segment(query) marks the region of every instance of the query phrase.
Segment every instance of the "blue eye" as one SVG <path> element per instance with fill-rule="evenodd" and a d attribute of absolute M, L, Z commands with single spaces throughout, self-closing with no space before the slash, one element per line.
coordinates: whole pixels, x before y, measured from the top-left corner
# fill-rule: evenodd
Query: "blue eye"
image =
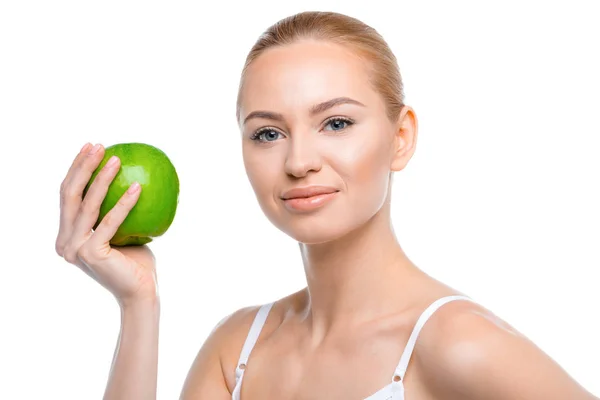
<path fill-rule="evenodd" d="M 280 133 L 274 130 L 270 129 L 261 129 L 254 133 L 250 138 L 251 140 L 255 140 L 261 142 L 271 142 L 277 140 L 279 137 Z"/>
<path fill-rule="evenodd" d="M 325 126 L 331 126 L 332 129 L 326 129 L 324 130 L 328 130 L 337 131 L 342 130 L 350 126 L 354 123 L 353 121 L 348 119 L 339 117 L 335 117 L 328 120 Z"/>
<path fill-rule="evenodd" d="M 259 129 L 250 136 L 250 140 L 256 141 L 260 143 L 264 143 L 273 142 L 279 139 L 283 134 L 271 128 L 265 127 Z M 354 124 L 354 121 L 350 119 L 342 117 L 333 117 L 326 121 L 324 130 L 329 131 L 340 131 L 345 129 Z M 326 128 L 330 126 L 330 129 Z"/>

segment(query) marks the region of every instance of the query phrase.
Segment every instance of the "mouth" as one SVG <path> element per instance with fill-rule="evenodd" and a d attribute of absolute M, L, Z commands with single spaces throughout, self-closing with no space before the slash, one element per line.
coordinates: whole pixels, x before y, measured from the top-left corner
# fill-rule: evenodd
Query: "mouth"
<path fill-rule="evenodd" d="M 339 191 L 339 190 L 332 187 L 322 186 L 308 186 L 310 187 L 295 188 L 284 193 L 281 197 L 285 205 L 288 210 L 298 212 L 305 212 L 317 209 L 323 206 L 333 199 Z"/>

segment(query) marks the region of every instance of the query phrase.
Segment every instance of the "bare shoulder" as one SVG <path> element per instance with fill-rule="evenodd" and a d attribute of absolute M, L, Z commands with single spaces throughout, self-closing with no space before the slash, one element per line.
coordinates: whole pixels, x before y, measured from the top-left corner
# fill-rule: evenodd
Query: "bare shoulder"
<path fill-rule="evenodd" d="M 591 400 L 596 398 L 577 383 L 551 358 L 526 337 L 509 324 L 481 305 L 470 301 L 453 301 L 439 308 L 430 318 L 420 333 L 413 356 L 414 367 L 418 368 L 420 377 L 433 398 L 456 399 L 533 399 L 572 399 Z"/>
<path fill-rule="evenodd" d="M 231 394 L 235 386 L 235 373 L 237 362 L 248 333 L 261 305 L 254 305 L 239 309 L 226 316 L 217 323 L 201 347 L 187 375 L 180 398 L 182 400 L 191 400 L 208 398 L 216 400 L 231 400 Z M 289 301 L 290 297 L 279 300 L 275 302 L 260 335 L 259 340 L 275 328 L 280 320 L 279 315 Z"/>
<path fill-rule="evenodd" d="M 224 362 L 227 358 L 227 353 L 231 351 L 230 347 L 242 347 L 244 339 L 239 339 L 242 334 L 243 327 L 247 325 L 248 330 L 260 306 L 252 306 L 240 309 L 228 315 L 217 323 L 199 350 L 192 364 L 187 376 L 180 396 L 180 400 L 189 400 L 207 398 L 218 400 L 231 399 L 230 378 Z"/>

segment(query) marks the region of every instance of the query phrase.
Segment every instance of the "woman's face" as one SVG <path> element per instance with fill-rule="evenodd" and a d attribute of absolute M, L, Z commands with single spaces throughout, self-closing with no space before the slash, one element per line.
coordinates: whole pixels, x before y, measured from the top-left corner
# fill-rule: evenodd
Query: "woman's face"
<path fill-rule="evenodd" d="M 301 41 L 288 45 L 269 49 L 253 61 L 246 74 L 241 95 L 240 121 L 245 169 L 261 208 L 269 220 L 278 228 L 300 242 L 310 244 L 321 243 L 336 239 L 364 224 L 380 210 L 386 199 L 390 182 L 390 171 L 402 169 L 412 154 L 416 137 L 416 120 L 408 107 L 401 113 L 408 122 L 392 123 L 387 116 L 385 104 L 380 94 L 374 91 L 364 62 L 344 47 L 327 42 Z"/>

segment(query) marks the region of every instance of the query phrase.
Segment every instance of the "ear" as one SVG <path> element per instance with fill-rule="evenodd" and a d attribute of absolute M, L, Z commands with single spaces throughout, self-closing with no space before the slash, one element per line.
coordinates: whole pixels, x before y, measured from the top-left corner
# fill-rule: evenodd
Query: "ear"
<path fill-rule="evenodd" d="M 399 171 L 405 168 L 405 167 L 415 152 L 418 130 L 418 123 L 416 115 L 414 111 L 411 107 L 405 105 L 402 109 L 395 125 L 392 160 L 390 167 L 392 171 Z"/>

